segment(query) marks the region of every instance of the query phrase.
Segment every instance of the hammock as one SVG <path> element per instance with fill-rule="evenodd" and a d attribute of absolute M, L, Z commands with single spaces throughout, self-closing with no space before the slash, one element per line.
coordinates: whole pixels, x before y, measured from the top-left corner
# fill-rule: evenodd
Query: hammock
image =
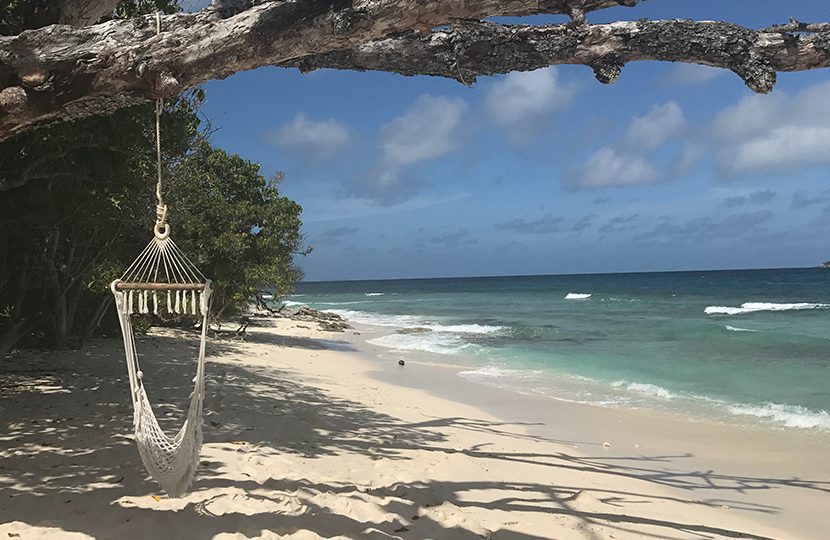
<path fill-rule="evenodd" d="M 162 199 L 161 188 L 161 160 L 159 120 L 163 103 L 158 99 L 156 109 L 156 126 L 158 179 L 156 194 L 158 200 L 154 237 L 119 279 L 112 282 L 111 287 L 123 337 L 133 410 L 134 432 L 140 456 L 147 471 L 169 496 L 178 497 L 185 493 L 192 481 L 199 462 L 199 453 L 203 441 L 202 434 L 206 338 L 211 290 L 211 281 L 206 279 L 170 238 L 170 225 L 166 222 L 167 208 Z M 201 338 L 193 390 L 184 424 L 173 437 L 167 436 L 160 427 L 147 394 L 136 348 L 131 318 L 133 314 L 165 313 L 201 316 Z"/>
<path fill-rule="evenodd" d="M 122 331 L 132 400 L 135 438 L 143 464 L 150 475 L 170 496 L 177 497 L 183 494 L 190 485 L 199 461 L 199 453 L 202 442 L 202 405 L 204 392 L 205 355 L 211 283 L 200 274 L 169 237 L 155 236 L 141 254 L 120 279 L 113 282 L 111 286 Z M 173 314 L 201 315 L 201 337 L 193 389 L 186 418 L 183 425 L 173 437 L 169 437 L 162 431 L 148 398 L 138 357 L 131 320 L 131 314 L 158 314 L 164 311 Z M 158 273 L 163 273 L 163 279 L 159 279 Z"/>

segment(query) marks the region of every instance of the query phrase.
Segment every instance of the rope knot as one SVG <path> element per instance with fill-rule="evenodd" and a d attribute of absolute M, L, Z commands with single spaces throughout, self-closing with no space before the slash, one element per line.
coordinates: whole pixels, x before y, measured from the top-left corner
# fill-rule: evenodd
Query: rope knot
<path fill-rule="evenodd" d="M 167 204 L 159 203 L 156 208 L 157 219 L 153 229 L 156 237 L 159 241 L 166 240 L 170 234 L 170 225 L 166 222 L 167 212 Z"/>
<path fill-rule="evenodd" d="M 156 223 L 162 226 L 167 226 L 166 220 L 168 208 L 166 204 L 158 203 L 156 209 L 156 214 L 157 218 Z"/>

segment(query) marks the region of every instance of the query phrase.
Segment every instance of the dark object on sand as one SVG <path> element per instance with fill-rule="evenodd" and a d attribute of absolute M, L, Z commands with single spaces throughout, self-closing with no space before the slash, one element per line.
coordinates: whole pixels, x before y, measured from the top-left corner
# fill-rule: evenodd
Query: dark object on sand
<path fill-rule="evenodd" d="M 237 338 L 244 342 L 245 340 L 247 329 L 251 322 L 249 318 L 244 316 L 239 319 L 239 327 L 235 330 L 222 330 L 220 325 L 217 329 L 213 330 L 214 337 L 224 337 Z"/>
<path fill-rule="evenodd" d="M 397 333 L 402 334 L 424 334 L 432 332 L 431 328 L 419 327 L 410 327 L 408 328 L 403 328 L 397 331 Z"/>
<path fill-rule="evenodd" d="M 401 360 L 398 361 L 398 365 L 400 366 L 404 366 L 405 365 L 405 361 L 401 359 Z"/>

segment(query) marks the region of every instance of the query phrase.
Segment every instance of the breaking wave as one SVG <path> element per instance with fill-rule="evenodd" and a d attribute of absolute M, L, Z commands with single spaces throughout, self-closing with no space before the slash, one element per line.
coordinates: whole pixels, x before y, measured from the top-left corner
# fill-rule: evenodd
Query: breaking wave
<path fill-rule="evenodd" d="M 581 300 L 590 298 L 593 294 L 585 293 L 571 293 L 573 292 L 569 293 L 565 296 L 566 301 L 567 300 Z"/>
<path fill-rule="evenodd" d="M 665 399 L 671 399 L 676 396 L 668 390 L 660 386 L 646 383 L 629 382 L 623 380 L 619 380 L 611 383 L 615 388 L 624 388 L 632 392 Z"/>
<path fill-rule="evenodd" d="M 830 414 L 827 410 L 816 411 L 800 406 L 768 402 L 760 406 L 741 404 L 728 407 L 730 413 L 737 415 L 751 416 L 770 420 L 788 427 L 803 428 L 809 429 L 813 428 L 830 429 Z"/>
<path fill-rule="evenodd" d="M 708 315 L 737 315 L 758 312 L 770 312 L 791 311 L 808 310 L 830 308 L 830 304 L 816 303 L 776 303 L 754 302 L 743 303 L 740 307 L 718 306 L 709 306 L 704 309 L 704 313 Z"/>
<path fill-rule="evenodd" d="M 367 342 L 371 344 L 397 350 L 404 350 L 419 351 L 447 355 L 451 355 L 460 354 L 467 347 L 471 345 L 465 342 L 459 337 L 451 334 L 443 333 L 430 333 L 421 335 L 399 334 L 392 334 L 368 340 Z"/>

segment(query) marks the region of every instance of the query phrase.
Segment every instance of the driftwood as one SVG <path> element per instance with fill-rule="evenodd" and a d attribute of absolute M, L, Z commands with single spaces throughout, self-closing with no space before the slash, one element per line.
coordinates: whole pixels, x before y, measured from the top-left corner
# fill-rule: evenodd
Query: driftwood
<path fill-rule="evenodd" d="M 112 112 L 118 108 L 172 95 L 210 80 L 267 65 L 299 68 L 302 72 L 323 68 L 390 71 L 407 75 L 421 74 L 448 77 L 471 85 L 477 76 L 529 70 L 557 64 L 588 65 L 602 83 L 614 83 L 627 62 L 650 60 L 692 63 L 732 70 L 755 92 L 765 93 L 773 89 L 777 73 L 830 67 L 830 23 L 807 24 L 796 21 L 760 30 L 747 29 L 727 22 L 676 20 L 645 20 L 589 25 L 585 13 L 618 5 L 635 6 L 640 0 L 431 0 L 264 0 L 219 2 L 200 12 L 161 16 L 161 33 L 157 35 L 155 15 L 78 27 L 112 6 L 112 0 L 73 0 L 56 3 L 64 7 L 56 24 L 0 38 L 0 139 L 41 125 Z M 565 14 L 571 22 L 544 26 L 512 25 L 481 21 L 494 16 L 525 16 L 535 14 Z"/>

